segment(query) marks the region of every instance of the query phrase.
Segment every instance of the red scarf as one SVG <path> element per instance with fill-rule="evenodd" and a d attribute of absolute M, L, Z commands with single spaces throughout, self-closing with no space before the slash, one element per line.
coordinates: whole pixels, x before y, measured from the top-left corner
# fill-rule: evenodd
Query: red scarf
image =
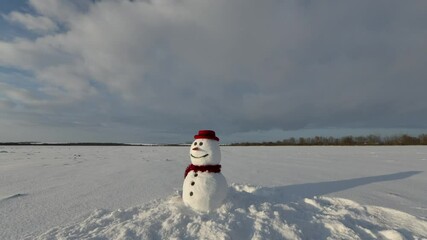
<path fill-rule="evenodd" d="M 186 177 L 189 172 L 193 170 L 193 171 L 197 172 L 198 171 L 204 172 L 206 171 L 210 172 L 219 173 L 221 170 L 221 165 L 207 165 L 199 166 L 191 164 L 186 168 L 184 178 Z"/>

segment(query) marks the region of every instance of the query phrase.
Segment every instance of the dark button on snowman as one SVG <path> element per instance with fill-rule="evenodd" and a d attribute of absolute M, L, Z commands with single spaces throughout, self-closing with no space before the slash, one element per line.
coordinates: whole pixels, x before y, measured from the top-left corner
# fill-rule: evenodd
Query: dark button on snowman
<path fill-rule="evenodd" d="M 204 212 L 208 212 L 221 206 L 227 194 L 227 181 L 220 171 L 222 166 L 219 164 L 221 160 L 221 154 L 219 146 L 219 139 L 212 130 L 200 130 L 197 135 L 194 136 L 195 140 L 190 147 L 190 153 L 191 163 L 187 168 L 185 172 L 185 177 L 183 185 L 183 202 L 188 206 L 196 210 Z"/>

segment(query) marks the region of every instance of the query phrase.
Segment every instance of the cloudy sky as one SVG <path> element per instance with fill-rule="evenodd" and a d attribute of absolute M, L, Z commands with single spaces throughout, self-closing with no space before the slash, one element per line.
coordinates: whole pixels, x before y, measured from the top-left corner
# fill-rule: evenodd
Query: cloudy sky
<path fill-rule="evenodd" d="M 248 140 L 282 139 L 294 136 L 370 133 L 427 133 L 427 0 L 396 1 L 346 0 L 325 1 L 269 0 L 92 0 L 16 0 L 0 2 L 0 141 L 82 141 L 125 142 L 189 142 L 198 129 L 214 129 L 225 142 Z"/>

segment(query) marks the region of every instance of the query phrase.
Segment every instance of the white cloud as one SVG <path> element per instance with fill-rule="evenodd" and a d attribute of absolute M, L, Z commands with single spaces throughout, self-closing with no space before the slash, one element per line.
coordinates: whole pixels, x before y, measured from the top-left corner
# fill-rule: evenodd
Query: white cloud
<path fill-rule="evenodd" d="M 57 30 L 58 30 L 58 25 L 50 19 L 46 17 L 42 16 L 34 16 L 30 14 L 26 13 L 15 12 L 11 12 L 10 14 L 4 16 L 4 18 L 8 21 L 12 23 L 16 23 L 21 25 L 27 29 L 34 32 L 41 33 L 46 33 L 53 32 Z"/>
<path fill-rule="evenodd" d="M 32 89 L 31 90 L 22 88 L 16 87 L 12 85 L 3 83 L 0 82 L 0 95 L 3 99 L 3 108 L 13 108 L 23 110 L 22 108 L 33 111 L 38 111 L 44 107 L 55 104 L 55 102 L 50 101 L 41 99 L 36 95 L 36 91 Z"/>
<path fill-rule="evenodd" d="M 67 23 L 70 21 L 74 21 L 79 13 L 79 11 L 75 3 L 83 1 L 81 0 L 76 0 L 72 1 L 66 0 L 29 0 L 29 5 L 31 6 L 40 14 L 47 17 L 52 18 L 63 23 Z M 90 1 L 82 0 L 88 2 Z"/>

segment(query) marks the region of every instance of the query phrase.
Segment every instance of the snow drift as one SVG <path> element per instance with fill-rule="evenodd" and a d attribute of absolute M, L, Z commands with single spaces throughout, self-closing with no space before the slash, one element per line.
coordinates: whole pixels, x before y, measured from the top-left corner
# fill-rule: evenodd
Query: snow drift
<path fill-rule="evenodd" d="M 153 201 L 142 206 L 112 211 L 104 210 L 96 210 L 81 222 L 64 227 L 57 227 L 38 237 L 38 239 L 186 239 L 331 239 L 420 239 L 427 237 L 427 221 L 399 211 L 375 206 L 364 206 L 347 199 L 323 197 L 306 198 L 295 202 L 288 202 L 286 196 L 287 192 L 280 188 L 268 188 L 237 184 L 230 186 L 229 196 L 225 204 L 218 209 L 207 214 L 195 212 L 183 204 L 179 193 L 174 194 L 166 199 Z"/>

